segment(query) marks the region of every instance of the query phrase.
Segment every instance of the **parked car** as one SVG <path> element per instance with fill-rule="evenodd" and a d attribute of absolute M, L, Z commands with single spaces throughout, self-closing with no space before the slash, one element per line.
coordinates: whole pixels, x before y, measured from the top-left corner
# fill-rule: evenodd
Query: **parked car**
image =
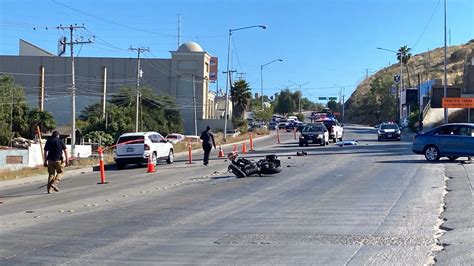
<path fill-rule="evenodd" d="M 194 135 L 185 135 L 185 142 L 192 142 L 197 143 L 202 142 L 202 139 L 201 141 L 200 136 Z M 226 134 L 229 134 L 229 130 L 228 133 Z"/>
<path fill-rule="evenodd" d="M 185 140 L 185 136 L 181 134 L 175 133 L 171 133 L 173 134 L 169 134 L 164 138 L 167 140 L 171 143 L 174 144 L 178 144 L 176 143 L 183 142 Z"/>
<path fill-rule="evenodd" d="M 278 125 L 278 123 L 276 122 L 270 122 L 269 125 L 269 130 L 276 130 L 276 129 Z"/>
<path fill-rule="evenodd" d="M 290 122 L 292 123 L 288 123 L 285 128 L 287 132 L 292 132 L 296 126 L 296 123 L 294 122 Z"/>
<path fill-rule="evenodd" d="M 313 123 L 306 125 L 302 130 L 299 139 L 299 146 L 302 147 L 303 145 L 308 146 L 310 142 L 311 143 L 318 144 L 322 146 L 329 144 L 329 132 L 328 130 L 323 123 Z"/>
<path fill-rule="evenodd" d="M 401 131 L 397 124 L 393 123 L 381 123 L 377 131 L 378 141 L 381 141 L 387 139 L 392 139 L 400 141 L 401 139 Z"/>
<path fill-rule="evenodd" d="M 474 156 L 474 123 L 453 123 L 440 126 L 424 133 L 415 135 L 412 147 L 412 151 L 417 154 L 423 154 L 428 161 L 437 161 L 442 157 L 446 157 L 450 160 L 455 160 L 460 157 L 467 156 L 467 157 Z"/>
<path fill-rule="evenodd" d="M 325 117 L 327 118 L 317 120 L 316 122 L 320 122 L 323 123 L 329 132 L 329 138 L 333 140 L 334 143 L 338 142 L 337 141 L 337 140 L 342 141 L 343 139 L 343 125 L 340 124 L 335 118 L 331 117 Z"/>
<path fill-rule="evenodd" d="M 278 125 L 278 129 L 286 129 L 287 123 L 285 122 L 280 122 Z"/>
<path fill-rule="evenodd" d="M 298 122 L 297 127 L 296 125 L 296 130 L 297 132 L 301 132 L 302 130 L 306 125 L 306 124 L 302 122 Z"/>
<path fill-rule="evenodd" d="M 227 135 L 231 137 L 235 137 L 239 135 L 240 135 L 241 132 L 237 129 L 228 129 L 227 131 Z"/>
<path fill-rule="evenodd" d="M 136 164 L 140 166 L 146 163 L 151 155 L 151 161 L 155 166 L 159 159 L 165 159 L 169 165 L 174 162 L 174 150 L 173 145 L 160 134 L 156 132 L 137 132 L 133 133 L 127 133 L 123 134 L 118 138 L 114 155 L 114 159 L 118 169 L 123 169 L 128 164 Z"/>

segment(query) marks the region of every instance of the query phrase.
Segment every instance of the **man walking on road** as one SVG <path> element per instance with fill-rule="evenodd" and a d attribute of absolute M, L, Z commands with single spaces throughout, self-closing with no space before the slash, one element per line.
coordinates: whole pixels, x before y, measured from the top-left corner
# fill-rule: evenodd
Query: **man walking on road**
<path fill-rule="evenodd" d="M 214 136 L 209 125 L 208 125 L 205 130 L 201 133 L 200 139 L 202 140 L 202 147 L 204 152 L 204 156 L 203 161 L 204 165 L 207 166 L 209 161 L 209 156 L 213 146 L 216 150 L 216 147 L 214 137 Z"/>
<path fill-rule="evenodd" d="M 50 193 L 52 188 L 57 192 L 59 191 L 58 184 L 59 186 L 59 181 L 63 173 L 63 168 L 62 163 L 65 162 L 66 167 L 68 164 L 68 159 L 66 147 L 63 141 L 59 139 L 59 131 L 53 131 L 51 138 L 47 140 L 44 149 L 44 156 L 45 160 L 43 165 L 48 168 L 48 175 L 47 192 Z M 64 159 L 62 154 L 64 151 Z"/>

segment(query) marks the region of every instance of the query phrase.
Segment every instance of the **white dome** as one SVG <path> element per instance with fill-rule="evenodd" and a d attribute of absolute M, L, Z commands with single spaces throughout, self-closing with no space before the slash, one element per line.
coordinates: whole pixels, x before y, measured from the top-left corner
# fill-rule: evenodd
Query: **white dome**
<path fill-rule="evenodd" d="M 202 47 L 198 44 L 194 42 L 190 41 L 191 42 L 186 42 L 180 45 L 179 49 L 178 47 L 178 52 L 203 52 L 203 51 Z"/>

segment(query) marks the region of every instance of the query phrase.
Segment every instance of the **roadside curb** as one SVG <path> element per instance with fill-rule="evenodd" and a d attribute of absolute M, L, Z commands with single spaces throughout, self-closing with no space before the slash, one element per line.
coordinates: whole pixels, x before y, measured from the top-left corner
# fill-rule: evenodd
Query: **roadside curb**
<path fill-rule="evenodd" d="M 439 239 L 439 245 L 443 248 L 435 254 L 435 259 L 437 263 L 451 265 L 467 265 L 471 259 L 470 253 L 474 240 L 470 237 L 472 234 L 472 203 L 473 183 L 474 163 L 463 163 L 447 164 L 445 170 L 447 193 L 444 200 L 443 212 L 440 217 L 444 221 L 440 227 L 443 233 Z"/>
<path fill-rule="evenodd" d="M 45 174 L 32 176 L 22 177 L 19 178 L 0 181 L 0 187 L 6 187 L 18 185 L 22 184 L 26 184 L 34 182 L 42 181 L 43 180 L 45 185 L 46 184 L 48 179 L 48 175 L 47 173 Z M 93 172 L 93 170 L 95 166 L 90 166 L 92 167 L 87 167 L 70 170 L 67 169 L 67 166 L 64 170 L 64 174 L 62 178 L 62 180 L 71 178 L 75 176 L 77 176 L 81 174 Z"/>
<path fill-rule="evenodd" d="M 30 183 L 35 182 L 42 181 L 46 184 L 48 177 L 47 173 L 45 174 L 37 175 L 17 178 L 13 179 L 5 180 L 0 181 L 0 187 L 6 187 Z M 98 164 L 96 165 L 86 167 L 69 170 L 68 171 L 67 166 L 64 170 L 64 174 L 62 179 L 68 179 L 82 174 L 94 172 L 94 168 L 98 166 Z M 274 135 L 270 133 L 270 134 L 259 137 L 253 139 L 254 142 L 258 142 L 264 140 L 273 136 Z M 222 147 L 230 147 L 235 144 L 240 145 L 246 141 L 248 144 L 248 140 L 239 141 L 222 145 Z M 184 152 L 175 153 L 174 156 L 187 156 L 189 151 L 182 151 Z M 202 149 L 193 149 L 193 155 L 202 153 Z"/>

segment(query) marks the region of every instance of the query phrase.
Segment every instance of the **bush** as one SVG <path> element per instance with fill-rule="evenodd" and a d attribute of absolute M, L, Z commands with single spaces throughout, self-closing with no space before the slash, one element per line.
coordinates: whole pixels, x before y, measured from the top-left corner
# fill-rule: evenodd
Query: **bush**
<path fill-rule="evenodd" d="M 304 117 L 305 118 L 303 114 L 301 113 L 300 113 L 296 114 L 296 115 L 299 121 L 304 121 Z"/>
<path fill-rule="evenodd" d="M 453 52 L 452 52 L 449 59 L 450 63 L 455 62 L 457 62 L 463 60 L 465 55 L 465 51 L 460 49 L 461 50 L 457 50 Z"/>
<path fill-rule="evenodd" d="M 420 115 L 418 110 L 416 111 L 411 113 L 408 119 L 408 126 L 412 131 L 416 132 L 418 130 L 419 124 L 419 117 Z"/>
<path fill-rule="evenodd" d="M 232 121 L 234 128 L 240 130 L 242 132 L 247 132 L 248 126 L 247 121 L 246 119 L 233 117 L 232 120 Z"/>

